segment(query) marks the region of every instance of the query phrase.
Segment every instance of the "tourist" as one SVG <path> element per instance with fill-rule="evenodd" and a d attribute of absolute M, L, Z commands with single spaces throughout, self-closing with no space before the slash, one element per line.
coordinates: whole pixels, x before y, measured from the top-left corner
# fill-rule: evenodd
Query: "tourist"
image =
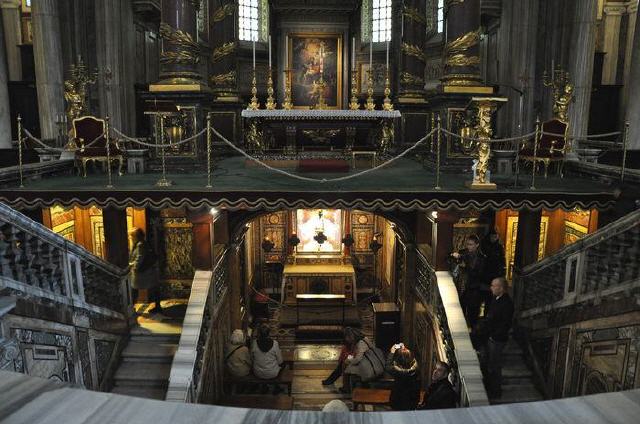
<path fill-rule="evenodd" d="M 251 350 L 253 365 L 253 372 L 255 376 L 261 379 L 274 379 L 279 375 L 283 361 L 281 351 L 277 341 L 270 337 L 270 329 L 268 325 L 263 323 L 258 327 L 256 339 L 252 341 Z"/>
<path fill-rule="evenodd" d="M 441 409 L 456 408 L 456 403 L 457 395 L 448 377 L 450 373 L 450 368 L 448 364 L 438 360 L 432 373 L 432 380 L 425 392 L 423 402 L 419 407 L 419 409 Z"/>
<path fill-rule="evenodd" d="M 266 288 L 258 288 L 255 292 L 253 299 L 253 316 L 254 322 L 261 322 L 269 319 L 269 313 L 268 308 L 270 299 L 266 292 Z"/>
<path fill-rule="evenodd" d="M 358 375 L 362 380 L 366 380 L 372 377 L 364 368 L 359 366 L 360 362 L 363 358 L 365 352 L 371 348 L 372 344 L 364 335 L 361 331 L 350 327 L 345 327 L 344 332 L 344 343 L 341 350 L 337 366 L 328 378 L 322 381 L 322 385 L 331 385 L 341 376 L 343 376 L 343 385 L 339 391 L 343 393 L 348 393 L 351 391 L 352 375 Z"/>
<path fill-rule="evenodd" d="M 334 399 L 325 404 L 323 408 L 322 407 L 322 412 L 350 412 L 350 410 L 348 406 L 342 401 L 338 399 Z"/>
<path fill-rule="evenodd" d="M 391 408 L 394 410 L 412 410 L 416 409 L 419 399 L 418 365 L 411 351 L 402 344 L 397 344 L 392 346 L 387 360 L 386 369 L 387 373 L 394 377 L 394 382 L 391 390 L 390 401 Z"/>
<path fill-rule="evenodd" d="M 507 282 L 505 278 L 501 277 L 492 280 L 490 288 L 493 298 L 487 309 L 486 320 L 486 332 L 487 338 L 485 343 L 481 350 L 481 360 L 485 369 L 487 374 L 485 379 L 488 394 L 490 398 L 497 398 L 501 397 L 502 393 L 501 385 L 502 381 L 502 354 L 508 340 L 513 318 L 514 310 L 514 305 L 507 291 Z"/>
<path fill-rule="evenodd" d="M 481 252 L 486 256 L 485 265 L 485 277 L 489 283 L 495 278 L 505 276 L 505 252 L 498 235 L 495 229 L 491 229 L 483 239 L 481 243 Z"/>
<path fill-rule="evenodd" d="M 485 273 L 485 257 L 479 249 L 480 245 L 479 238 L 475 235 L 469 235 L 465 242 L 465 248 L 450 255 L 457 261 L 459 266 L 463 269 L 464 275 L 464 282 L 462 290 L 461 305 L 468 325 L 473 329 L 477 323 L 481 308 L 482 303 L 486 303 L 490 298 L 490 294 Z"/>
<path fill-rule="evenodd" d="M 236 328 L 232 333 L 229 341 L 225 347 L 225 363 L 226 369 L 230 376 L 238 378 L 245 377 L 250 374 L 252 365 L 251 356 L 249 350 L 246 344 L 245 336 L 242 330 Z"/>
<path fill-rule="evenodd" d="M 130 234 L 132 238 L 133 246 L 129 260 L 129 267 L 131 274 L 131 286 L 133 290 L 134 304 L 137 300 L 140 289 L 147 289 L 149 293 L 149 299 L 155 301 L 155 307 L 148 312 L 153 313 L 163 313 L 160 298 L 159 278 L 157 266 L 157 256 L 152 247 L 147 243 L 144 231 L 139 228 L 135 228 Z"/>

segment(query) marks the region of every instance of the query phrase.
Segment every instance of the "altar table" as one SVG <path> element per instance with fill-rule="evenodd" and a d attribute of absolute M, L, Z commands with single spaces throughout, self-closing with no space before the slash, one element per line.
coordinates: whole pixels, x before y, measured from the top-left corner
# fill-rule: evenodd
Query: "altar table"
<path fill-rule="evenodd" d="M 354 266 L 350 264 L 286 264 L 283 273 L 281 302 L 290 305 L 296 305 L 296 296 L 300 294 L 332 294 L 345 296 L 345 303 L 356 304 L 357 300 L 356 279 Z"/>

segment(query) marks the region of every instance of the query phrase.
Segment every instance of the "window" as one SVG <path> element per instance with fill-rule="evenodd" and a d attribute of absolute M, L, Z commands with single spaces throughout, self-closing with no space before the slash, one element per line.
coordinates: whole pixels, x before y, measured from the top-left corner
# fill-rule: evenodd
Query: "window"
<path fill-rule="evenodd" d="M 444 32 L 444 0 L 438 0 L 437 13 L 437 33 L 440 33 L 439 34 Z"/>
<path fill-rule="evenodd" d="M 240 40 L 251 41 L 266 41 L 268 32 L 268 0 L 239 0 L 238 5 L 239 33 L 238 35 Z"/>
<path fill-rule="evenodd" d="M 391 40 L 391 12 L 392 14 L 391 6 L 392 0 L 372 0 L 372 13 L 371 18 L 372 25 L 371 30 L 373 42 L 383 42 Z"/>

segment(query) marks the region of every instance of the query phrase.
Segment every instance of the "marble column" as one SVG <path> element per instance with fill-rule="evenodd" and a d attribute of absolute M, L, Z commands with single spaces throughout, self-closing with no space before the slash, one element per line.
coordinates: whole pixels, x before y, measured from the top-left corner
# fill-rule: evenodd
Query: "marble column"
<path fill-rule="evenodd" d="M 2 23 L 4 31 L 4 46 L 6 49 L 6 54 L 8 69 L 9 81 L 18 81 L 22 80 L 21 53 L 19 47 L 22 41 L 20 14 L 20 10 L 21 0 L 7 0 L 2 2 L 1 6 L 2 12 Z"/>
<path fill-rule="evenodd" d="M 237 84 L 237 61 L 238 41 L 236 37 L 237 14 L 234 0 L 213 0 L 211 5 L 210 22 L 211 43 L 213 50 L 211 65 L 210 85 L 216 96 L 216 102 L 235 102 L 240 101 Z M 282 87 L 282 75 L 280 71 L 278 87 Z M 284 45 L 284 36 L 281 36 L 281 45 Z"/>
<path fill-rule="evenodd" d="M 9 149 L 12 147 L 11 140 L 11 124 L 10 109 L 8 87 L 7 83 L 8 79 L 7 65 L 5 61 L 5 46 L 3 32 L 2 22 L 0 22 L 0 149 Z"/>
<path fill-rule="evenodd" d="M 398 102 L 417 103 L 425 102 L 424 79 L 424 74 L 426 59 L 425 51 L 426 35 L 426 2 L 422 0 L 405 0 L 401 6 L 400 31 L 395 31 L 396 36 L 400 32 L 401 37 L 394 37 L 394 45 L 398 46 L 400 51 L 398 67 L 398 74 L 396 78 L 398 90 Z M 396 56 L 390 51 L 390 57 Z"/>
<path fill-rule="evenodd" d="M 569 78 L 574 85 L 574 101 L 570 107 L 569 116 L 569 130 L 571 136 L 587 136 L 589 118 L 593 73 L 595 48 L 597 31 L 597 1 L 576 1 L 574 8 L 572 42 L 570 48 L 570 55 L 568 64 Z M 567 158 L 571 160 L 578 160 L 577 156 L 573 151 L 577 143 L 569 143 Z"/>
<path fill-rule="evenodd" d="M 96 42 L 96 54 L 99 76 L 96 86 L 99 93 L 100 116 L 110 116 L 112 126 L 127 134 L 135 134 L 135 100 L 134 85 L 135 41 L 133 32 L 133 10 L 130 2 L 124 2 L 117 0 L 95 0 Z"/>
<path fill-rule="evenodd" d="M 615 3 L 607 2 L 604 8 L 604 50 L 605 54 L 603 68 L 602 79 L 601 83 L 604 85 L 613 85 L 617 83 L 617 72 L 620 30 L 622 17 L 627 8 L 624 3 Z"/>
<path fill-rule="evenodd" d="M 160 57 L 161 70 L 159 82 L 150 87 L 150 91 L 200 91 L 202 85 L 201 76 L 198 70 L 198 65 L 200 61 L 200 50 L 197 40 L 197 12 L 200 2 L 196 0 L 161 0 L 161 16 L 160 33 L 162 40 L 162 51 Z"/>
<path fill-rule="evenodd" d="M 32 3 L 33 37 L 33 45 L 40 126 L 42 139 L 56 139 L 58 131 L 55 122 L 55 117 L 65 113 L 64 100 L 62 52 L 60 37 L 59 1 L 53 0 L 37 0 Z"/>
<path fill-rule="evenodd" d="M 636 16 L 634 34 L 632 48 L 629 78 L 627 87 L 625 85 L 625 90 L 628 94 L 628 102 L 626 112 L 626 119 L 630 124 L 628 139 L 628 148 L 636 150 L 640 149 L 640 20 Z"/>
<path fill-rule="evenodd" d="M 444 67 L 444 74 L 442 79 L 445 86 L 477 86 L 481 85 L 479 46 L 480 36 L 480 0 L 452 0 L 445 2 L 447 6 L 446 17 L 446 42 L 443 53 Z"/>

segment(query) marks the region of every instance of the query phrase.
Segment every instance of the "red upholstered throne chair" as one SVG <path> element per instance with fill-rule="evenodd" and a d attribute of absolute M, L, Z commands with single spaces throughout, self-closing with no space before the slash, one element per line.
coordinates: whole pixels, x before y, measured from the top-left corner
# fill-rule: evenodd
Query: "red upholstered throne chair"
<path fill-rule="evenodd" d="M 531 163 L 533 167 L 540 163 L 544 164 L 545 170 L 545 178 L 547 177 L 550 164 L 554 163 L 558 163 L 558 172 L 561 176 L 565 159 L 567 147 L 568 123 L 560 120 L 557 117 L 543 123 L 541 127 L 543 133 L 540 138 L 537 148 L 534 153 L 534 146 L 535 140 L 529 140 L 521 149 L 519 153 L 520 160 Z M 557 135 L 549 135 L 551 134 L 559 134 Z"/>
<path fill-rule="evenodd" d="M 110 155 L 110 162 L 118 161 L 119 166 L 118 171 L 121 176 L 124 158 L 124 152 L 119 146 L 117 140 L 109 139 L 109 156 L 107 153 L 107 140 L 104 136 L 95 142 L 95 140 L 103 134 L 105 129 L 105 120 L 90 116 L 83 116 L 73 120 L 72 125 L 72 135 L 75 142 L 78 147 L 75 153 L 76 165 L 80 171 L 80 165 L 82 168 L 83 176 L 86 177 L 86 172 L 87 164 L 89 161 L 106 163 Z"/>

